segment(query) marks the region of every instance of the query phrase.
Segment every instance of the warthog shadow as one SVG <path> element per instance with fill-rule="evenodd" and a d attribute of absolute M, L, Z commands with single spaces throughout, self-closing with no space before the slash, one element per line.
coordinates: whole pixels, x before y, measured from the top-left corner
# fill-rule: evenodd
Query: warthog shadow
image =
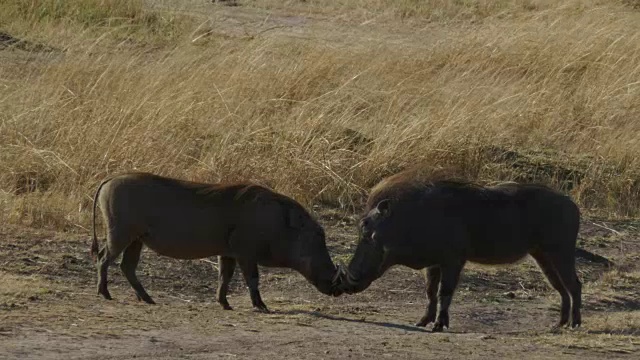
<path fill-rule="evenodd" d="M 317 311 L 295 310 L 288 310 L 284 311 L 273 311 L 273 313 L 285 315 L 298 315 L 300 314 L 309 315 L 320 318 L 335 321 L 344 321 L 349 322 L 366 324 L 408 331 L 415 332 L 431 333 L 431 331 L 426 330 L 426 329 L 409 325 L 397 324 L 386 322 L 370 321 L 362 319 L 356 319 L 346 318 L 341 316 L 337 316 L 325 314 Z"/>
<path fill-rule="evenodd" d="M 585 308 L 598 310 L 604 307 L 610 310 L 625 311 L 635 311 L 640 310 L 640 300 L 633 299 L 629 297 L 625 296 L 611 296 L 613 297 L 602 299 L 598 299 L 586 304 Z"/>

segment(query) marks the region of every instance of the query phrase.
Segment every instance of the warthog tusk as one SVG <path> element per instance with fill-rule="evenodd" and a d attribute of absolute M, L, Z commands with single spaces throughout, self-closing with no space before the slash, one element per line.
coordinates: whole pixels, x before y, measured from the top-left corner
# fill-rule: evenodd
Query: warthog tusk
<path fill-rule="evenodd" d="M 332 279 L 332 284 L 335 285 L 342 276 L 343 272 L 344 274 L 344 269 L 342 264 L 340 264 L 336 266 L 335 270 L 336 270 L 335 274 Z"/>
<path fill-rule="evenodd" d="M 346 280 L 349 285 L 354 286 L 358 285 L 359 281 L 359 279 L 351 274 L 351 273 L 348 268 L 349 267 L 345 267 L 344 266 L 343 271 L 346 276 Z"/>

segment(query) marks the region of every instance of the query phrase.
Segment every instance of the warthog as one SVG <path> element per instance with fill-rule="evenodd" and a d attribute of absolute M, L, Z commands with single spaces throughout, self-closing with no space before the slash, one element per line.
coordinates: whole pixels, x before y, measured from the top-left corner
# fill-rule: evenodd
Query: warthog
<path fill-rule="evenodd" d="M 162 255 L 179 259 L 198 259 L 217 255 L 219 260 L 219 283 L 216 298 L 224 309 L 231 309 L 226 297 L 229 285 L 237 261 L 248 287 L 253 306 L 259 310 L 268 311 L 260 295 L 258 287 L 259 282 L 258 265 L 291 268 L 299 272 L 322 293 L 329 295 L 339 295 L 334 284 L 338 273 L 326 247 L 324 230 L 298 202 L 260 186 L 248 183 L 227 185 L 195 183 L 143 173 L 128 173 L 105 180 L 99 187 L 94 197 L 92 257 L 98 256 L 98 293 L 107 299 L 111 299 L 107 286 L 107 271 L 110 263 L 124 250 L 120 267 L 138 297 L 148 303 L 154 303 L 137 278 L 135 273 L 143 244 Z M 96 207 L 99 203 L 107 233 L 106 245 L 99 253 L 95 225 Z"/>
<path fill-rule="evenodd" d="M 433 331 L 440 331 L 449 326 L 449 307 L 462 270 L 467 261 L 492 265 L 514 263 L 529 254 L 534 258 L 550 283 L 561 294 L 561 314 L 558 326 L 569 325 L 576 327 L 581 324 L 581 284 L 575 270 L 576 244 L 580 218 L 579 209 L 570 198 L 543 186 L 509 183 L 487 188 L 463 182 L 414 180 L 406 173 L 401 173 L 383 181 L 373 188 L 360 223 L 360 238 L 354 255 L 347 268 L 341 271 L 340 289 L 348 293 L 356 293 L 364 290 L 390 267 L 399 264 L 415 269 L 425 269 L 428 303 L 425 313 L 416 325 L 421 327 L 435 321 Z"/>

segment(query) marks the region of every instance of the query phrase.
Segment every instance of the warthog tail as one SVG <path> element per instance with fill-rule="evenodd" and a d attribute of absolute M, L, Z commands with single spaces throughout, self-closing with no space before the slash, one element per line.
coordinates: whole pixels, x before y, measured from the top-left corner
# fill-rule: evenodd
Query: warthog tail
<path fill-rule="evenodd" d="M 94 196 L 92 223 L 93 231 L 93 237 L 91 246 L 90 251 L 90 255 L 95 263 L 97 256 L 99 252 L 99 248 L 97 236 L 96 231 L 96 211 L 98 200 L 99 195 L 102 188 L 107 182 L 111 180 L 110 178 L 103 181 L 99 186 Z"/>
<path fill-rule="evenodd" d="M 611 261 L 604 257 L 593 253 L 588 251 L 581 248 L 576 248 L 575 256 L 578 258 L 581 258 L 586 260 L 592 262 L 603 264 L 608 267 L 610 267 L 614 264 Z"/>

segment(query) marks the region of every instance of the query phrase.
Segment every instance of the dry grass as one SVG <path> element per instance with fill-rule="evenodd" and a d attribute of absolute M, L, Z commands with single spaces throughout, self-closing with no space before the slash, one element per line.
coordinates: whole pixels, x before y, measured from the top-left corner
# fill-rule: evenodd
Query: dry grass
<path fill-rule="evenodd" d="M 623 217 L 640 213 L 640 13 L 618 1 L 455 1 L 417 2 L 413 1 L 259 2 L 248 5 L 306 15 L 346 14 L 341 25 L 312 27 L 310 38 L 289 36 L 286 31 L 234 36 L 213 24 L 207 36 L 191 41 L 202 33 L 202 18 L 147 10 L 141 2 L 71 1 L 42 17 L 43 7 L 62 2 L 2 0 L 0 6 L 8 10 L 0 29 L 22 38 L 44 42 L 64 51 L 27 54 L 15 49 L 0 52 L 0 220 L 69 229 L 87 225 L 90 200 L 98 182 L 109 174 L 136 169 L 210 182 L 249 179 L 262 182 L 309 204 L 322 202 L 356 209 L 369 186 L 399 169 L 415 166 L 484 182 L 510 179 L 545 182 L 571 193 L 587 213 Z M 362 29 L 349 24 L 364 19 L 382 23 Z M 392 30 L 403 36 L 388 42 Z M 328 36 L 343 42 L 324 42 Z"/>
<path fill-rule="evenodd" d="M 629 354 L 637 353 L 640 346 L 640 342 L 637 337 L 640 333 L 640 311 L 633 311 L 604 312 L 592 314 L 589 318 L 589 324 L 583 329 L 576 331 L 560 331 L 556 333 L 552 333 L 542 334 L 535 337 L 535 341 L 541 344 L 559 346 L 569 349 L 595 350 L 595 351 L 612 353 Z"/>

